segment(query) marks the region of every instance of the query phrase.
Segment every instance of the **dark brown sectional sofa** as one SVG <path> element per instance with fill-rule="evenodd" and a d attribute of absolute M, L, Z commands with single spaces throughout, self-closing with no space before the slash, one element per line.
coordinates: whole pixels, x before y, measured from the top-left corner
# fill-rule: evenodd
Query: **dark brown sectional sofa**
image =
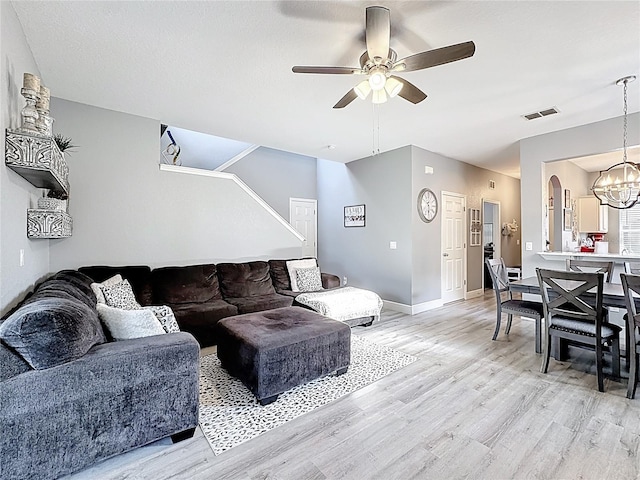
<path fill-rule="evenodd" d="M 235 315 L 291 306 L 299 292 L 292 292 L 288 271 L 286 265 L 287 260 L 270 260 L 239 263 L 228 263 L 162 267 L 153 270 L 147 266 L 96 266 L 82 267 L 78 270 L 87 275 L 97 282 L 101 282 L 119 273 L 129 281 L 139 303 L 143 305 L 166 305 L 172 308 L 181 329 L 194 335 L 203 348 L 217 343 L 215 326 L 220 319 Z M 340 287 L 340 279 L 334 275 L 321 273 L 323 289 Z"/>

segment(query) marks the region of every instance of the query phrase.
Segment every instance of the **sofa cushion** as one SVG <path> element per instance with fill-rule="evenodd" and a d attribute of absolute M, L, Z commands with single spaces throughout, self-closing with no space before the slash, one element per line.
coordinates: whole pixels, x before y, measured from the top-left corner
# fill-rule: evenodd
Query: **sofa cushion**
<path fill-rule="evenodd" d="M 92 279 L 88 276 L 76 270 L 62 270 L 55 274 L 51 278 L 52 280 L 65 281 L 72 285 L 83 295 L 89 300 L 90 306 L 94 306 L 95 302 L 94 293 L 91 288 Z M 81 297 L 80 299 L 84 301 Z"/>
<path fill-rule="evenodd" d="M 75 300 L 48 298 L 42 298 L 23 305 L 0 325 L 0 338 L 19 353 L 29 365 L 36 369 L 45 369 L 80 358 L 93 346 L 106 341 L 96 310 L 90 308 L 82 302 Z"/>
<path fill-rule="evenodd" d="M 230 303 L 237 306 L 239 314 L 243 314 L 292 306 L 294 300 L 292 297 L 273 293 L 275 294 L 247 297 L 225 299 Z"/>
<path fill-rule="evenodd" d="M 181 330 L 191 333 L 198 341 L 203 348 L 217 343 L 217 336 L 214 327 L 220 319 L 238 314 L 238 308 L 223 300 L 212 300 L 205 303 L 179 304 L 170 305 Z"/>
<path fill-rule="evenodd" d="M 1 382 L 32 369 L 26 361 L 12 349 L 0 342 L 0 382 Z"/>
<path fill-rule="evenodd" d="M 240 298 L 275 294 L 275 292 L 269 271 L 269 264 L 263 260 L 243 263 L 222 263 L 217 265 L 221 291 L 224 298 Z"/>
<path fill-rule="evenodd" d="M 50 278 L 38 286 L 35 292 L 24 301 L 23 304 L 31 303 L 46 298 L 56 298 L 65 299 L 71 301 L 79 301 L 86 305 L 90 308 L 94 308 L 96 303 L 94 295 L 88 296 L 79 289 L 72 283 L 62 280 Z"/>
<path fill-rule="evenodd" d="M 100 319 L 106 326 L 112 338 L 117 341 L 156 335 L 165 334 L 166 333 L 160 322 L 152 311 L 148 309 L 139 309 L 135 310 L 115 308 L 104 304 L 98 304 L 97 309 Z"/>
<path fill-rule="evenodd" d="M 274 287 L 277 292 L 288 290 L 288 291 L 292 291 L 291 286 L 291 282 L 288 268 L 287 267 L 287 262 L 299 259 L 289 259 L 283 260 L 276 259 L 272 260 L 269 260 L 270 272 Z M 312 257 L 303 258 L 303 260 L 313 259 Z"/>
<path fill-rule="evenodd" d="M 154 303 L 172 305 L 181 304 L 200 303 L 218 299 L 222 299 L 217 276 L 216 265 L 212 264 L 175 267 L 167 267 L 155 269 L 151 272 L 151 279 L 154 295 Z"/>
<path fill-rule="evenodd" d="M 150 282 L 151 270 L 149 266 L 89 266 L 79 268 L 78 271 L 87 275 L 95 282 L 102 282 L 118 274 L 124 279 L 128 280 L 131 285 L 138 302 L 143 305 L 149 305 L 153 304 L 151 281 Z"/>

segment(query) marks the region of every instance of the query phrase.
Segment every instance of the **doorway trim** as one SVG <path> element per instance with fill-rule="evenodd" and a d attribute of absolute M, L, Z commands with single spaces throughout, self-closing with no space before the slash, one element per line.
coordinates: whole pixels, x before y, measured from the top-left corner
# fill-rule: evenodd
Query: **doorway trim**
<path fill-rule="evenodd" d="M 501 249 L 501 205 L 500 201 L 487 198 L 482 198 L 482 226 L 483 224 L 482 245 L 483 249 L 485 244 L 484 231 L 484 226 L 485 220 L 484 216 L 485 208 L 485 204 L 490 204 L 497 207 L 497 215 L 494 209 L 494 218 L 491 219 L 494 226 L 494 258 L 502 258 Z M 482 260 L 482 265 L 481 269 L 482 273 L 482 289 L 484 290 L 485 286 L 484 277 L 484 270 L 485 266 L 484 257 L 484 251 L 483 251 Z"/>

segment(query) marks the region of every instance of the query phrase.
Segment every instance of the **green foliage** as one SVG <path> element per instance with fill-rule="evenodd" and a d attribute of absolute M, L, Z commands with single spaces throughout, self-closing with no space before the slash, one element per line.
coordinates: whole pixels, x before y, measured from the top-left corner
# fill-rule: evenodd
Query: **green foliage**
<path fill-rule="evenodd" d="M 64 136 L 60 134 L 54 134 L 53 138 L 61 152 L 70 151 L 78 146 L 72 144 L 72 139 Z"/>

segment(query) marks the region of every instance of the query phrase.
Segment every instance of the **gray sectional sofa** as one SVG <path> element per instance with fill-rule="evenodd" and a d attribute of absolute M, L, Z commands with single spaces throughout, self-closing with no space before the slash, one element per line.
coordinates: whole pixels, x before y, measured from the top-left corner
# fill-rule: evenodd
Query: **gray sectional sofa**
<path fill-rule="evenodd" d="M 96 299 L 90 287 L 92 279 L 76 271 L 62 271 L 43 282 L 15 309 L 0 321 L 0 453 L 0 479 L 52 479 L 77 471 L 97 462 L 168 436 L 177 439 L 192 435 L 198 423 L 199 388 L 199 345 L 192 335 L 182 332 L 115 342 L 107 341 L 96 311 Z"/>
<path fill-rule="evenodd" d="M 80 272 L 86 274 L 97 282 L 101 282 L 117 274 L 129 280 L 138 301 L 143 305 L 166 305 L 172 308 L 181 330 L 192 333 L 203 348 L 217 343 L 217 330 L 215 326 L 220 319 L 235 315 L 250 313 L 295 305 L 295 297 L 301 292 L 293 292 L 286 264 L 287 260 L 270 260 L 239 263 L 226 263 L 183 266 L 172 266 L 153 269 L 147 266 L 90 266 L 79 268 Z M 336 288 L 340 286 L 340 279 L 334 275 L 321 273 L 323 289 Z"/>

